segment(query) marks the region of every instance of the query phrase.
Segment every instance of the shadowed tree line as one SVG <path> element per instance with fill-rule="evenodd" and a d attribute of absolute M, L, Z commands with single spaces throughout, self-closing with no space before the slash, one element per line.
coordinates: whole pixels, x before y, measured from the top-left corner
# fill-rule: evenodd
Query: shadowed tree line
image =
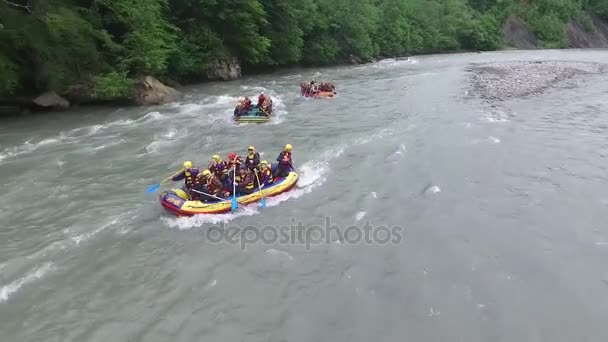
<path fill-rule="evenodd" d="M 114 98 L 124 96 L 132 89 L 135 77 L 148 75 L 185 82 L 204 80 L 213 61 L 237 57 L 245 70 L 274 66 L 331 64 L 410 54 L 459 50 L 493 50 L 502 46 L 501 26 L 508 16 L 515 13 L 525 21 L 547 47 L 565 47 L 564 23 L 576 19 L 585 27 L 593 27 L 588 12 L 608 20 L 608 1 L 601 0 L 321 0 L 12 0 L 0 0 L 0 96 L 32 95 L 47 90 L 65 91 L 69 86 L 79 82 L 90 82 L 98 98 Z"/>

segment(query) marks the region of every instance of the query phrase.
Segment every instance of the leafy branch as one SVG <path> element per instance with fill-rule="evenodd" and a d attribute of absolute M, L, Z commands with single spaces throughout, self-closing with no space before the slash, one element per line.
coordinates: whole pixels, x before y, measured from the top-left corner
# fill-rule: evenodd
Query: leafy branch
<path fill-rule="evenodd" d="M 28 12 L 31 13 L 32 11 L 29 0 L 27 1 L 26 5 L 23 5 L 19 4 L 6 0 L 0 0 L 10 6 L 16 7 L 24 9 Z"/>

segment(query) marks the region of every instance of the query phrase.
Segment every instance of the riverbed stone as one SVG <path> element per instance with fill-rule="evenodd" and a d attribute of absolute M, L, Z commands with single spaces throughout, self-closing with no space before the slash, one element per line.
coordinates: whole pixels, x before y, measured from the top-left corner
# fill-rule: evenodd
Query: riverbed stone
<path fill-rule="evenodd" d="M 606 65 L 595 63 L 559 61 L 528 61 L 524 62 L 516 61 L 514 62 L 506 62 L 479 64 L 475 64 L 469 67 L 471 84 L 474 93 L 485 100 L 496 101 L 518 98 L 540 93 L 564 80 L 579 75 L 605 72 Z"/>
<path fill-rule="evenodd" d="M 70 107 L 70 103 L 64 98 L 60 96 L 54 91 L 48 91 L 35 98 L 32 103 L 44 108 L 49 108 L 66 109 Z"/>
<path fill-rule="evenodd" d="M 228 58 L 219 58 L 212 61 L 209 65 L 208 69 L 207 76 L 209 80 L 223 80 L 225 81 L 238 79 L 241 75 L 241 66 L 238 58 L 234 57 Z"/>
<path fill-rule="evenodd" d="M 139 79 L 135 98 L 135 102 L 140 105 L 157 105 L 172 102 L 178 100 L 183 95 L 175 89 L 164 84 L 152 76 L 146 76 Z"/>

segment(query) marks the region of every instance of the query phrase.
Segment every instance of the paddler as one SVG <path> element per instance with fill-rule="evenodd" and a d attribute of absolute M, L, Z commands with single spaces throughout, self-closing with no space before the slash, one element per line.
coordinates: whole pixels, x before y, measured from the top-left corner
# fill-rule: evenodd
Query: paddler
<path fill-rule="evenodd" d="M 245 165 L 249 170 L 253 172 L 253 170 L 259 167 L 260 161 L 260 157 L 259 153 L 255 152 L 255 148 L 253 146 L 249 146 L 247 155 L 245 159 Z"/>
<path fill-rule="evenodd" d="M 228 155 L 227 166 L 227 170 L 230 176 L 232 177 L 234 172 L 234 168 L 238 169 L 243 163 L 243 162 L 240 156 L 233 152 L 230 152 Z"/>
<path fill-rule="evenodd" d="M 256 106 L 256 107 L 261 109 L 263 105 L 265 100 L 266 100 L 266 96 L 265 96 L 264 92 L 261 92 L 258 98 L 258 102 Z"/>
<path fill-rule="evenodd" d="M 184 191 L 188 192 L 188 191 L 194 182 L 195 177 L 200 173 L 199 169 L 193 167 L 193 163 L 190 161 L 185 161 L 183 164 L 183 170 L 178 173 L 172 177 L 172 181 L 179 181 L 183 179 L 185 181 L 184 186 Z"/>
<path fill-rule="evenodd" d="M 190 196 L 191 200 L 205 200 L 207 197 L 200 193 L 201 192 L 207 193 L 207 182 L 209 178 L 213 174 L 206 168 L 203 172 L 198 174 L 193 183 L 191 189 L 196 191 L 190 191 Z"/>
<path fill-rule="evenodd" d="M 236 190 L 238 195 L 251 194 L 255 189 L 255 176 L 246 167 L 242 167 L 238 172 L 235 179 L 236 185 Z"/>
<path fill-rule="evenodd" d="M 223 193 L 223 189 L 224 187 L 220 178 L 220 177 L 215 174 L 211 174 L 207 179 L 207 190 L 206 192 L 211 195 L 218 197 L 222 197 Z M 214 199 L 207 196 L 206 197 L 207 199 L 212 200 Z"/>
<path fill-rule="evenodd" d="M 286 144 L 284 149 L 279 155 L 276 160 L 278 161 L 277 169 L 274 177 L 286 177 L 292 169 L 292 144 Z"/>
<path fill-rule="evenodd" d="M 209 168 L 210 172 L 215 173 L 217 166 L 221 164 L 225 166 L 226 164 L 226 162 L 222 160 L 220 156 L 216 154 L 217 155 L 213 155 L 211 160 L 208 166 L 208 170 Z"/>
<path fill-rule="evenodd" d="M 271 170 L 267 161 L 265 160 L 260 163 L 260 165 L 259 180 L 262 187 L 273 183 L 273 178 Z"/>

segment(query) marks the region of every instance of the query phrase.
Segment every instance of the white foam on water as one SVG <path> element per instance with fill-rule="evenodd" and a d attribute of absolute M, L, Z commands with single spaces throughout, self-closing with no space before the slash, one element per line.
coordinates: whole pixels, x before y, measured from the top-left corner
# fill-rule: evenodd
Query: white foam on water
<path fill-rule="evenodd" d="M 497 123 L 502 123 L 509 122 L 509 116 L 504 112 L 500 110 L 495 110 L 492 112 L 485 112 L 483 113 L 483 117 L 481 119 L 488 122 Z"/>
<path fill-rule="evenodd" d="M 186 230 L 202 226 L 206 224 L 211 224 L 226 223 L 240 217 L 251 216 L 259 213 L 258 206 L 255 204 L 245 206 L 241 206 L 234 212 L 230 212 L 222 214 L 207 215 L 205 214 L 196 215 L 189 217 L 170 218 L 166 217 L 160 219 L 171 228 L 176 228 L 182 230 Z"/>
<path fill-rule="evenodd" d="M 0 303 L 7 301 L 10 296 L 20 290 L 24 286 L 32 283 L 42 278 L 46 274 L 54 269 L 54 264 L 49 262 L 44 264 L 40 267 L 31 271 L 21 278 L 10 283 L 0 288 Z"/>
<path fill-rule="evenodd" d="M 146 122 L 155 121 L 161 120 L 165 116 L 161 114 L 161 113 L 157 111 L 153 111 L 146 114 L 140 118 L 135 121 L 138 123 L 142 123 Z"/>
<path fill-rule="evenodd" d="M 491 136 L 487 138 L 489 139 L 489 140 L 494 143 L 499 143 L 502 141 L 499 139 L 495 137 Z"/>
<path fill-rule="evenodd" d="M 220 95 L 218 96 L 210 96 L 206 98 L 202 101 L 202 106 L 207 107 L 221 106 L 232 105 L 236 105 L 237 101 L 238 101 L 238 97 L 229 95 Z M 201 106 L 199 104 L 198 108 L 199 110 Z M 190 108 L 194 110 L 194 107 Z"/>
<path fill-rule="evenodd" d="M 94 236 L 98 234 L 98 233 L 119 222 L 119 218 L 115 218 L 111 219 L 111 221 L 107 223 L 92 231 L 88 232 L 75 236 L 71 237 L 72 242 L 76 245 L 78 245 L 82 242 L 86 241 L 90 239 Z"/>
<path fill-rule="evenodd" d="M 440 187 L 436 185 L 433 185 L 428 188 L 427 188 L 425 192 L 429 193 L 433 193 L 433 194 L 441 192 L 441 191 Z"/>
<path fill-rule="evenodd" d="M 358 212 L 355 216 L 356 221 L 360 221 L 366 214 L 366 212 L 365 211 L 362 211 Z"/>
<path fill-rule="evenodd" d="M 265 254 L 278 257 L 285 257 L 291 260 L 295 259 L 294 258 L 288 252 L 280 250 L 274 249 L 270 249 L 265 251 Z"/>
<path fill-rule="evenodd" d="M 162 137 L 167 139 L 171 139 L 174 138 L 178 131 L 176 128 L 170 128 L 170 129 L 162 134 Z"/>
<path fill-rule="evenodd" d="M 375 192 L 371 192 L 370 194 L 372 198 L 376 199 L 377 197 L 377 193 Z"/>

